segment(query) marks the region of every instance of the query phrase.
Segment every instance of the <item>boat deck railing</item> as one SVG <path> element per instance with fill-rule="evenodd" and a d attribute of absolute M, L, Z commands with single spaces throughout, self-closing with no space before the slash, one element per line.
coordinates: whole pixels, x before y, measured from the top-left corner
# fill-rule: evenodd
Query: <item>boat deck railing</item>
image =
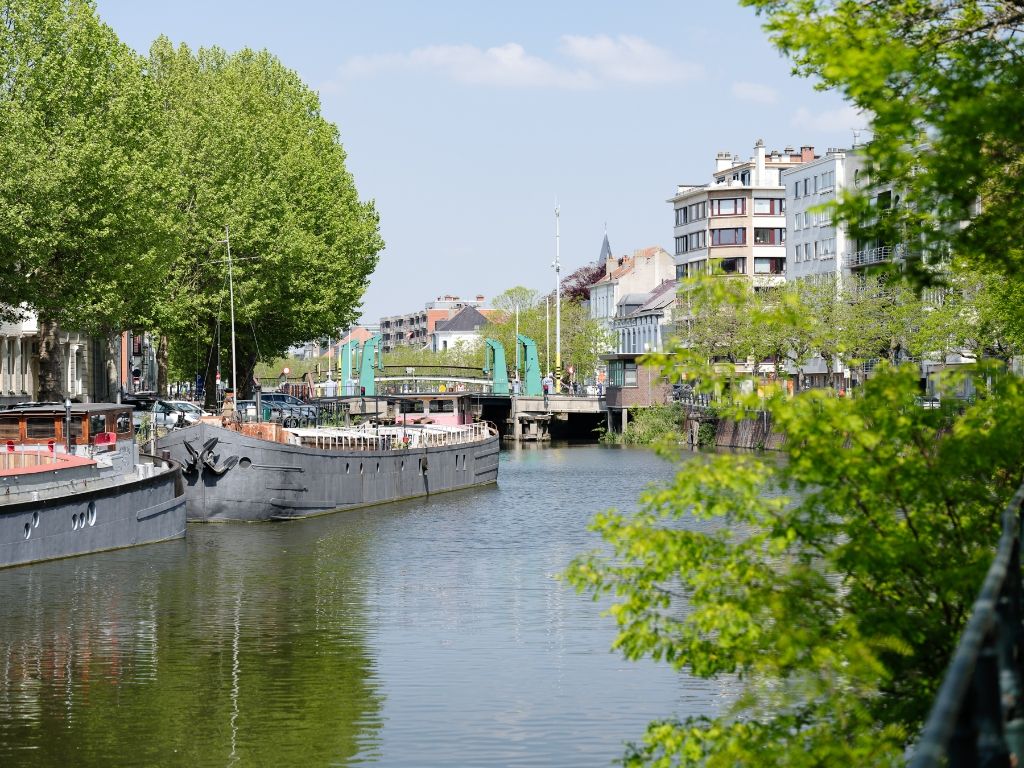
<path fill-rule="evenodd" d="M 497 435 L 497 428 L 487 421 L 460 426 L 432 425 L 374 427 L 369 425 L 347 428 L 296 428 L 288 431 L 300 439 L 302 445 L 327 450 L 366 450 L 370 451 L 405 450 L 473 444 Z"/>

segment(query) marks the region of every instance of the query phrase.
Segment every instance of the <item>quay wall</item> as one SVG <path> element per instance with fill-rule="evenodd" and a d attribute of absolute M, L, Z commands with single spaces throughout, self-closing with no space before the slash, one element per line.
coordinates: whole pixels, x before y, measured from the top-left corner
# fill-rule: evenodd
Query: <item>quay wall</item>
<path fill-rule="evenodd" d="M 720 418 L 701 406 L 688 406 L 683 430 L 690 444 L 697 447 L 701 441 L 701 429 L 703 425 L 705 434 L 710 428 L 714 430 L 714 447 L 731 448 L 781 450 L 785 441 L 785 434 L 775 429 L 770 414 L 765 411 L 758 411 L 752 418 L 739 420 Z"/>

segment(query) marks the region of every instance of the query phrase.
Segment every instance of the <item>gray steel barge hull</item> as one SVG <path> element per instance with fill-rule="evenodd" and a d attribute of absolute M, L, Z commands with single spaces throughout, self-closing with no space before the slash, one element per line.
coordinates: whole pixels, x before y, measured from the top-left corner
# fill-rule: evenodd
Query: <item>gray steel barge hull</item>
<path fill-rule="evenodd" d="M 185 496 L 181 492 L 180 468 L 174 467 L 148 477 L 127 480 L 36 500 L 29 499 L 0 506 L 0 568 L 157 542 L 185 536 Z"/>
<path fill-rule="evenodd" d="M 272 442 L 213 425 L 202 423 L 172 432 L 158 441 L 158 447 L 182 464 L 189 521 L 261 521 L 299 518 L 496 483 L 498 470 L 499 438 L 495 435 L 477 443 L 402 450 L 369 450 L 331 451 Z M 197 460 L 185 443 L 198 453 L 208 444 L 207 462 Z"/>

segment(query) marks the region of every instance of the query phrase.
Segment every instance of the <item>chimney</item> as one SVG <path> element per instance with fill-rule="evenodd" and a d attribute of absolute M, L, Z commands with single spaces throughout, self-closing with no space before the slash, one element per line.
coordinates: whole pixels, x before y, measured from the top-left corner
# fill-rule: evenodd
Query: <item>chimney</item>
<path fill-rule="evenodd" d="M 482 304 L 485 300 L 485 296 L 477 293 L 476 298 L 476 302 Z"/>
<path fill-rule="evenodd" d="M 757 186 L 764 184 L 765 175 L 765 147 L 763 139 L 758 139 L 755 145 L 755 167 L 752 181 L 752 185 Z"/>
<path fill-rule="evenodd" d="M 813 161 L 815 159 L 814 148 L 813 146 L 800 146 L 800 162 L 804 163 Z"/>
<path fill-rule="evenodd" d="M 716 154 L 715 165 L 715 174 L 731 167 L 732 155 L 728 152 L 721 151 Z"/>

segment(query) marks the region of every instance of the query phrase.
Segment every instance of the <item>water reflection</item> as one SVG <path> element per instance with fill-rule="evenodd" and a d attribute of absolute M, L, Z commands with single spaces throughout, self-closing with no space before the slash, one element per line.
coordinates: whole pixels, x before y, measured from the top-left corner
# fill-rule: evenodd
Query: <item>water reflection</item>
<path fill-rule="evenodd" d="M 724 694 L 721 685 L 674 673 L 666 665 L 628 662 L 610 651 L 615 627 L 593 602 L 554 579 L 575 555 L 598 544 L 586 526 L 596 510 L 635 507 L 638 491 L 649 482 L 668 479 L 675 470 L 646 451 L 585 446 L 503 452 L 499 486 L 280 525 L 190 526 L 187 540 L 0 572 L 0 765 L 200 765 L 575 766 L 609 765 L 657 717 L 714 713 Z"/>
<path fill-rule="evenodd" d="M 303 526 L 190 527 L 188 544 L 178 542 L 0 572 L 0 764 L 64 765 L 72 756 L 75 765 L 148 764 L 214 765 L 291 764 L 343 764 L 374 749 L 380 725 L 381 700 L 365 638 L 365 602 L 360 579 L 351 577 L 361 569 L 362 536 L 326 531 L 319 520 Z"/>

